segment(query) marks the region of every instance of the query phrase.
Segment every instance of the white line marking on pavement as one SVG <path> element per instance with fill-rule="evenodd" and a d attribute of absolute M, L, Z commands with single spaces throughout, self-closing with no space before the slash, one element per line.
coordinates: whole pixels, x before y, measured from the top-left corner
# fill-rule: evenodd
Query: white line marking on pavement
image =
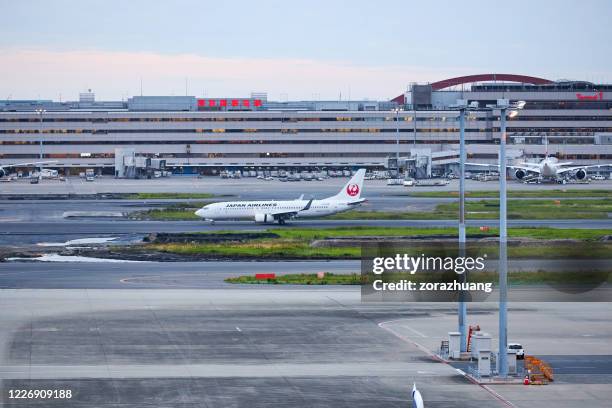
<path fill-rule="evenodd" d="M 236 330 L 239 332 L 243 331 L 237 326 L 236 325 Z"/>

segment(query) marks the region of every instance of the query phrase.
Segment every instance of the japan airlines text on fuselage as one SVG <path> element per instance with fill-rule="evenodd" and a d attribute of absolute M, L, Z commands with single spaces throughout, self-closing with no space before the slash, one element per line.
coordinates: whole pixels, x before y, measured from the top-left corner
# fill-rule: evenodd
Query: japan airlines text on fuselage
<path fill-rule="evenodd" d="M 276 222 L 283 224 L 288 218 L 319 217 L 333 214 L 351 209 L 365 201 L 360 198 L 363 187 L 365 169 L 359 169 L 347 184 L 336 195 L 320 200 L 306 200 L 302 199 L 290 200 L 237 201 L 213 203 L 207 205 L 195 212 L 196 215 L 209 221 L 224 220 L 248 219 L 262 223 L 269 223 Z"/>

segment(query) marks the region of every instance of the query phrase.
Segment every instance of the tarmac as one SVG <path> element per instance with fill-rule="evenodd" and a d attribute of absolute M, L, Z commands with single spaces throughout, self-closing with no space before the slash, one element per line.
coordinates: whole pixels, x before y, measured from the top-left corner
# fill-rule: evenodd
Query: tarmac
<path fill-rule="evenodd" d="M 69 219 L 60 221 L 3 221 L 0 236 L 0 246 L 10 246 L 54 242 L 96 237 L 120 237 L 124 239 L 140 239 L 147 234 L 161 232 L 171 233 L 240 230 L 241 231 L 258 231 L 280 227 L 276 224 L 256 224 L 250 221 L 224 221 L 213 224 L 205 221 L 143 221 L 92 219 Z M 417 227 L 421 228 L 440 227 L 458 227 L 458 222 L 453 220 L 305 220 L 292 220 L 280 228 L 325 228 L 362 226 L 381 227 Z M 541 227 L 591 229 L 612 229 L 612 218 L 595 220 L 580 219 L 570 220 L 555 219 L 547 220 L 508 220 L 508 227 Z M 468 220 L 465 225 L 477 227 L 484 226 L 495 227 L 499 225 L 497 220 Z"/>
<path fill-rule="evenodd" d="M 441 363 L 431 356 L 449 332 L 457 329 L 455 303 L 361 303 L 359 287 L 235 286 L 223 282 L 224 278 L 250 272 L 317 272 L 352 273 L 360 264 L 354 261 L 312 262 L 103 263 L 0 263 L 0 406 L 105 408 L 210 407 L 408 407 L 413 383 L 423 394 L 426 407 L 608 407 L 612 396 L 612 357 L 608 347 L 612 336 L 612 303 L 511 303 L 509 307 L 509 340 L 523 343 L 528 354 L 534 354 L 553 365 L 556 382 L 546 386 L 500 385 L 480 386 L 469 381 L 453 365 Z M 257 230 L 271 227 L 247 223 L 165 222 L 63 218 L 64 211 L 122 211 L 166 204 L 164 200 L 78 200 L 42 201 L 0 200 L 1 246 L 62 242 L 77 238 L 114 237 L 129 241 L 151 232 L 180 232 L 237 229 Z M 105 192 L 211 192 L 246 198 L 266 197 L 293 198 L 302 193 L 319 197 L 335 193 L 346 179 L 293 183 L 178 177 L 149 180 L 119 180 L 103 177 L 90 184 L 74 177 L 65 182 L 46 181 L 34 186 L 21 181 L 2 184 L 4 194 L 91 194 Z M 387 186 L 381 181 L 366 181 L 366 194 L 371 194 L 382 206 L 413 205 L 402 187 Z M 495 303 L 471 303 L 468 308 L 469 324 L 477 323 L 496 338 L 497 312 Z M 70 389 L 74 396 L 69 400 L 9 400 L 8 389 Z M 509 225 L 545 225 L 563 228 L 612 228 L 610 220 L 510 220 Z M 377 226 L 456 226 L 456 221 L 388 221 L 365 222 Z M 297 220 L 290 225 L 313 228 L 357 225 L 354 221 Z M 468 189 L 495 190 L 497 182 L 469 182 Z M 563 188 L 558 185 L 526 185 L 510 182 L 510 188 Z M 568 186 L 564 188 L 611 188 L 608 182 Z M 415 205 L 434 206 L 438 199 L 425 199 Z M 473 222 L 469 225 L 496 225 L 495 220 Z M 453 184 L 435 190 L 456 189 Z"/>
<path fill-rule="evenodd" d="M 91 183 L 77 177 L 68 177 L 66 181 L 52 180 L 43 180 L 40 184 L 30 185 L 26 179 L 2 183 L 2 193 L 23 195 L 36 194 L 87 194 L 110 193 L 159 192 L 209 193 L 240 196 L 246 191 L 250 197 L 261 194 L 271 198 L 285 199 L 296 198 L 301 194 L 312 195 L 318 198 L 337 193 L 348 182 L 348 177 L 331 178 L 319 181 L 281 182 L 277 180 L 267 181 L 254 178 L 230 179 L 222 179 L 217 176 L 207 176 L 199 178 L 192 176 L 173 176 L 165 178 L 135 180 L 131 179 L 116 179 L 111 176 L 101 176 Z M 426 186 L 418 187 L 388 186 L 386 180 L 364 180 L 364 192 L 370 196 L 381 196 L 406 195 L 410 192 L 433 191 L 458 191 L 458 180 L 454 179 L 444 186 Z M 588 183 L 573 183 L 562 185 L 557 183 L 527 184 L 515 180 L 508 183 L 508 190 L 526 190 L 530 191 L 564 189 L 612 189 L 612 180 L 592 181 Z M 483 181 L 466 180 L 466 191 L 493 191 L 498 189 L 499 181 Z"/>
<path fill-rule="evenodd" d="M 3 388 L 71 389 L 74 395 L 69 405 L 57 400 L 45 402 L 44 407 L 162 407 L 167 406 L 190 407 L 287 407 L 408 407 L 412 383 L 418 384 L 428 407 L 530 407 L 569 406 L 607 407 L 612 396 L 609 345 L 611 304 L 516 304 L 510 306 L 510 340 L 522 342 L 528 352 L 548 360 L 555 370 L 555 382 L 547 386 L 500 385 L 481 387 L 470 382 L 452 366 L 434 361 L 427 350 L 435 350 L 447 331 L 455 330 L 456 318 L 454 304 L 360 304 L 358 291 L 332 290 L 152 290 L 1 290 L 0 375 Z M 494 304 L 469 305 L 469 320 L 495 336 L 496 309 Z M 26 401 L 4 399 L 6 407 L 28 406 Z"/>
<path fill-rule="evenodd" d="M 357 292 L 319 291 L 131 290 L 2 290 L 0 298 L 1 350 L 0 376 L 3 388 L 72 389 L 73 397 L 69 404 L 59 400 L 45 401 L 45 407 L 321 407 L 404 407 L 409 404 L 412 384 L 416 382 L 431 407 L 500 407 L 494 395 L 460 377 L 452 367 L 433 361 L 418 349 L 378 327 L 380 319 L 428 315 L 431 307 L 362 307 Z M 4 398 L 6 407 L 28 406 L 26 402 Z"/>
<path fill-rule="evenodd" d="M 508 341 L 521 343 L 527 355 L 533 355 L 545 361 L 553 368 L 554 382 L 546 386 L 531 386 L 491 385 L 487 386 L 517 407 L 541 406 L 568 407 L 582 406 L 587 407 L 607 407 L 612 396 L 612 354 L 609 347 L 612 336 L 612 303 L 510 303 L 508 318 Z M 441 339 L 447 339 L 447 332 L 456 330 L 456 315 L 452 313 L 433 313 L 429 318 L 402 318 L 381 324 L 402 339 L 428 350 L 438 350 Z M 469 305 L 468 310 L 468 325 L 478 325 L 493 337 L 492 350 L 498 350 L 498 322 L 496 313 L 482 313 Z M 463 364 L 452 364 L 459 367 Z"/>

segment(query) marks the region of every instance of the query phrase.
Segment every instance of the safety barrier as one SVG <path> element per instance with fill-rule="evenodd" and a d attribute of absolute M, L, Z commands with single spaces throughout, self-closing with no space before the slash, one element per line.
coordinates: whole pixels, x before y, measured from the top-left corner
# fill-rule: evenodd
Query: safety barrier
<path fill-rule="evenodd" d="M 530 383 L 536 385 L 545 385 L 550 382 L 554 381 L 554 375 L 552 367 L 542 360 L 537 358 L 534 356 L 528 356 L 526 355 L 524 360 L 525 362 L 525 368 L 529 376 Z"/>

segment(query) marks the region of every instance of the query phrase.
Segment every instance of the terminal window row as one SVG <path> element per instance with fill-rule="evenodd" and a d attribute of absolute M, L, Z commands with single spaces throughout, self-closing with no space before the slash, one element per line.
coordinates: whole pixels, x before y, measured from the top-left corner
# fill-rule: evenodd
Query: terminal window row
<path fill-rule="evenodd" d="M 42 130 L 43 134 L 65 134 L 70 133 L 81 134 L 101 134 L 124 133 L 259 133 L 281 133 L 288 134 L 311 133 L 394 133 L 398 131 L 397 129 L 387 129 L 365 128 L 358 129 L 342 128 L 312 129 L 230 129 L 221 128 L 217 129 L 46 129 Z M 0 134 L 38 134 L 42 132 L 36 129 L 0 129 Z M 459 132 L 458 128 L 418 128 L 416 132 Z M 484 132 L 488 129 L 482 128 L 466 128 L 465 132 Z M 400 128 L 399 132 L 414 132 L 413 128 Z"/>
<path fill-rule="evenodd" d="M 246 118 L 226 117 L 217 117 L 203 118 L 199 117 L 185 118 L 170 117 L 144 118 L 43 118 L 43 123 L 69 122 L 105 123 L 120 122 L 277 122 L 286 123 L 309 122 L 344 122 L 348 121 L 361 122 L 393 122 L 397 120 L 396 116 L 384 117 L 348 117 L 316 117 L 312 118 L 306 117 L 250 117 Z M 523 114 L 509 119 L 524 121 L 610 121 L 612 118 L 609 114 L 597 115 L 527 115 Z M 446 122 L 458 122 L 458 115 L 438 116 L 421 116 L 417 113 L 416 120 L 420 122 L 435 121 Z M 27 118 L 0 118 L 0 122 L 19 123 L 40 123 L 40 118 L 36 116 Z M 477 116 L 470 114 L 465 118 L 469 121 L 478 121 L 499 120 L 499 116 Z M 399 121 L 413 122 L 413 115 L 404 115 L 399 117 Z"/>
<path fill-rule="evenodd" d="M 391 152 L 343 153 L 339 152 L 323 153 L 280 153 L 276 152 L 260 153 L 217 153 L 213 152 L 203 153 L 154 153 L 140 152 L 139 154 L 146 157 L 167 159 L 169 158 L 270 158 L 307 157 L 345 157 L 349 158 L 358 157 L 376 157 L 385 158 L 396 152 L 390 151 Z M 44 159 L 77 159 L 81 160 L 96 159 L 113 159 L 115 156 L 113 152 L 106 153 L 90 153 L 86 159 L 75 153 L 44 154 Z M 612 160 L 612 154 L 556 154 L 558 158 L 564 160 Z M 12 160 L 35 159 L 40 157 L 36 154 L 0 154 L 0 159 Z M 496 159 L 498 155 L 492 154 L 481 153 L 477 154 L 469 154 L 468 159 Z M 538 158 L 538 155 L 531 155 L 531 158 Z"/>

